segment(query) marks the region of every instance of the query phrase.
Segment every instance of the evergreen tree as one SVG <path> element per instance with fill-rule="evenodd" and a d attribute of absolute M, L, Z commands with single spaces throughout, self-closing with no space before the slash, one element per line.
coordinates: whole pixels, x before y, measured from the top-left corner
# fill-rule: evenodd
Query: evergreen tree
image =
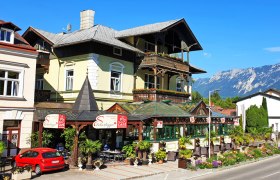
<path fill-rule="evenodd" d="M 265 118 L 264 116 L 265 120 L 264 119 L 265 123 L 267 126 L 267 128 L 269 123 L 268 122 L 268 113 L 267 102 L 265 97 L 263 97 L 262 104 L 263 109 L 264 107 L 265 114 Z"/>
<path fill-rule="evenodd" d="M 245 127 L 246 132 L 249 132 L 249 129 L 252 128 L 256 128 L 257 126 L 257 121 L 259 117 L 258 118 L 259 114 L 258 116 L 258 110 L 259 108 L 255 105 L 253 105 L 249 107 L 246 111 L 246 129 Z"/>

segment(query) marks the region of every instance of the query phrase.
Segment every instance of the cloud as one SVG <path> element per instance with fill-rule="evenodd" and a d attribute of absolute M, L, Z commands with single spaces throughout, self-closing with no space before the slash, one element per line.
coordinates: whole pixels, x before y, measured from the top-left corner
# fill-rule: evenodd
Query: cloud
<path fill-rule="evenodd" d="M 204 57 L 211 57 L 212 55 L 212 54 L 205 52 L 203 54 Z"/>
<path fill-rule="evenodd" d="M 271 47 L 269 48 L 268 48 L 263 49 L 269 52 L 280 52 L 280 47 Z"/>

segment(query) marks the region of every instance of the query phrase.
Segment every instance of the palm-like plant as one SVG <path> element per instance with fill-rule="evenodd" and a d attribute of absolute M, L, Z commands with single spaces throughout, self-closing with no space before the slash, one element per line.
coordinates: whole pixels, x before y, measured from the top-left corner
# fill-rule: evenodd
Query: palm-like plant
<path fill-rule="evenodd" d="M 241 126 L 237 126 L 235 127 L 229 131 L 229 135 L 231 139 L 233 139 L 235 144 L 238 146 L 244 143 L 244 139 L 246 139 L 243 129 Z"/>
<path fill-rule="evenodd" d="M 0 141 L 0 158 L 1 156 L 4 151 L 6 147 L 4 142 L 2 141 Z"/>
<path fill-rule="evenodd" d="M 100 151 L 101 147 L 102 147 L 102 143 L 99 140 L 93 141 L 89 139 L 86 139 L 84 143 L 82 145 L 81 143 L 80 150 L 81 152 L 86 154 L 87 156 L 87 164 L 86 164 L 88 168 L 92 168 L 92 154 L 97 152 Z"/>

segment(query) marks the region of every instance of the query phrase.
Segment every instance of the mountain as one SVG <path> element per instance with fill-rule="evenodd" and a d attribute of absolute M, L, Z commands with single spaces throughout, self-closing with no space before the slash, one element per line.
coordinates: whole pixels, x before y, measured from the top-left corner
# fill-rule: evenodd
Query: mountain
<path fill-rule="evenodd" d="M 264 91 L 271 88 L 280 89 L 280 63 L 273 65 L 267 65 L 259 67 L 243 69 L 234 69 L 226 71 L 219 72 L 214 75 L 210 78 L 204 78 L 196 79 L 193 85 L 193 91 L 198 91 L 203 97 L 207 97 L 210 90 L 220 89 L 219 93 L 221 97 L 233 97 L 238 96 L 240 97 L 255 93 L 260 91 Z"/>

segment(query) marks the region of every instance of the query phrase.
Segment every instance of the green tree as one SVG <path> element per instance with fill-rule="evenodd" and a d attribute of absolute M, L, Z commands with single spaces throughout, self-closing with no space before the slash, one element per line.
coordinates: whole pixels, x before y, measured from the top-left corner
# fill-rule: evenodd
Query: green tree
<path fill-rule="evenodd" d="M 86 139 L 85 141 L 79 148 L 82 153 L 86 154 L 88 158 L 87 161 L 87 166 L 92 167 L 92 154 L 97 152 L 100 151 L 101 147 L 102 147 L 102 143 L 98 140 L 97 141 L 93 141 L 89 139 Z"/>
<path fill-rule="evenodd" d="M 250 128 L 254 128 L 257 127 L 257 121 L 259 117 L 258 112 L 259 108 L 255 105 L 253 105 L 249 107 L 246 111 L 246 132 L 250 132 L 249 131 Z"/>
<path fill-rule="evenodd" d="M 197 91 L 192 91 L 192 101 L 194 102 L 198 102 L 202 100 L 203 98 L 201 94 Z"/>
<path fill-rule="evenodd" d="M 264 120 L 267 127 L 268 127 L 268 123 L 269 125 L 268 120 L 268 113 L 267 102 L 265 97 L 263 97 L 262 104 L 263 109 L 264 107 L 265 113 L 265 120 Z"/>
<path fill-rule="evenodd" d="M 61 137 L 64 137 L 65 139 L 65 148 L 70 151 L 74 150 L 73 149 L 74 139 L 75 133 L 76 133 L 74 128 L 70 127 L 69 127 L 65 129 L 64 128 L 63 134 L 62 132 Z"/>
<path fill-rule="evenodd" d="M 53 134 L 48 131 L 49 130 L 44 130 L 42 134 L 42 146 L 44 147 L 48 147 L 51 142 L 52 142 Z"/>

